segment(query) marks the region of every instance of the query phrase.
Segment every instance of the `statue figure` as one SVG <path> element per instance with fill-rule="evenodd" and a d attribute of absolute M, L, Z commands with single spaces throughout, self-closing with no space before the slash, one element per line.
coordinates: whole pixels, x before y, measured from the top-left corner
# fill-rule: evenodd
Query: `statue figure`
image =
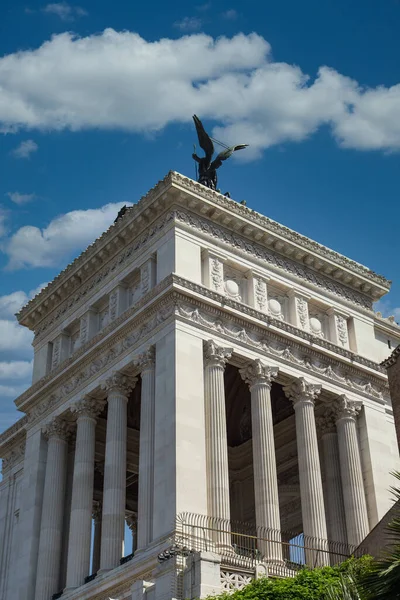
<path fill-rule="evenodd" d="M 227 160 L 235 151 L 246 148 L 248 145 L 244 144 L 228 147 L 217 155 L 217 156 L 213 161 L 214 147 L 213 142 L 209 135 L 206 132 L 199 118 L 195 115 L 192 116 L 195 124 L 200 147 L 205 151 L 205 157 L 200 158 L 194 152 L 192 156 L 199 166 L 198 171 L 198 182 L 214 190 L 217 188 L 217 169 L 221 166 L 223 161 Z"/>

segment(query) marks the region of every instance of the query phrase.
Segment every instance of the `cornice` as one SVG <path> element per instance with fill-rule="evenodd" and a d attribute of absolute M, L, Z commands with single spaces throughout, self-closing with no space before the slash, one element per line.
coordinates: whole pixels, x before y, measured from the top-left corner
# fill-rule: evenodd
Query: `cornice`
<path fill-rule="evenodd" d="M 231 308 L 248 316 L 264 322 L 267 326 L 271 326 L 289 334 L 294 335 L 306 341 L 316 347 L 321 347 L 347 359 L 353 363 L 356 363 L 374 371 L 384 374 L 385 370 L 380 364 L 352 352 L 323 338 L 316 336 L 289 323 L 265 314 L 245 304 L 238 302 L 208 288 L 199 284 L 190 281 L 176 275 L 172 275 L 172 280 L 174 284 L 221 304 L 221 306 Z"/>
<path fill-rule="evenodd" d="M 387 369 L 392 366 L 396 364 L 400 355 L 400 343 L 393 351 L 390 356 L 381 363 L 382 368 Z"/>
<path fill-rule="evenodd" d="M 279 254 L 294 257 L 297 265 L 306 265 L 316 272 L 323 273 L 333 281 L 340 281 L 374 299 L 379 298 L 389 290 L 390 282 L 362 265 L 345 257 L 314 241 L 246 207 L 175 172 L 171 172 L 133 206 L 127 209 L 125 215 L 116 222 L 67 267 L 17 314 L 20 323 L 31 328 L 41 321 L 44 315 L 58 306 L 104 266 L 110 264 L 117 254 L 129 243 L 134 232 L 150 226 L 154 221 L 167 207 L 167 201 L 174 202 L 174 193 L 168 197 L 167 191 L 173 188 L 185 193 L 179 197 L 179 202 L 189 205 L 194 211 L 198 210 L 214 221 L 222 221 L 235 232 L 242 231 L 245 236 L 258 240 L 261 244 L 274 248 Z"/>
<path fill-rule="evenodd" d="M 238 316 L 228 315 L 221 316 L 221 311 L 213 307 L 206 306 L 197 300 L 187 301 L 178 307 L 177 313 L 183 320 L 196 325 L 210 335 L 214 333 L 230 342 L 246 346 L 266 357 L 266 362 L 273 360 L 275 365 L 278 358 L 281 363 L 296 367 L 307 375 L 311 375 L 341 386 L 358 394 L 375 400 L 384 403 L 383 394 L 387 387 L 386 377 L 381 379 L 368 373 L 362 373 L 353 365 L 346 364 L 330 356 L 322 356 L 316 349 L 304 346 L 300 342 L 289 339 L 284 339 L 276 332 L 252 323 L 247 322 Z M 279 381 L 281 373 L 281 365 L 280 369 L 278 379 Z"/>
<path fill-rule="evenodd" d="M 102 377 L 127 354 L 132 355 L 139 346 L 174 318 L 186 321 L 204 330 L 211 336 L 216 333 L 229 340 L 257 350 L 263 356 L 297 367 L 306 374 L 312 374 L 339 385 L 348 390 L 382 402 L 382 392 L 386 390 L 387 380 L 380 366 L 329 342 L 322 340 L 277 319 L 272 318 L 245 305 L 225 298 L 219 294 L 172 274 L 155 287 L 141 302 L 122 314 L 119 318 L 58 367 L 55 371 L 38 381 L 15 401 L 17 406 L 29 414 L 28 421 L 29 425 L 51 412 L 93 381 Z M 3 435 L 10 435 L 8 430 Z"/>
<path fill-rule="evenodd" d="M 268 244 L 272 244 L 280 253 L 284 253 L 288 248 L 283 247 L 284 242 L 297 246 L 298 250 L 302 250 L 304 254 L 298 259 L 318 270 L 322 268 L 322 265 L 318 265 L 305 250 L 309 251 L 323 259 L 331 262 L 336 268 L 340 266 L 383 288 L 381 296 L 389 290 L 391 282 L 381 275 L 376 273 L 367 267 L 303 235 L 298 233 L 291 229 L 225 196 L 207 188 L 196 182 L 175 172 L 170 172 L 171 180 L 182 188 L 205 199 L 209 200 L 220 208 L 224 208 L 231 215 L 231 219 L 236 216 L 260 226 L 271 234 L 279 237 L 263 240 Z M 334 277 L 338 276 L 338 280 L 342 277 L 339 273 L 335 274 L 332 269 L 328 272 Z M 292 255 L 295 250 L 294 246 L 288 254 Z"/>
<path fill-rule="evenodd" d="M 5 450 L 9 446 L 14 445 L 19 438 L 25 437 L 26 432 L 24 428 L 28 420 L 26 415 L 25 415 L 10 427 L 0 434 L 0 447 Z"/>
<path fill-rule="evenodd" d="M 318 273 L 304 265 L 300 265 L 292 259 L 283 257 L 273 250 L 265 249 L 259 242 L 251 243 L 239 234 L 231 232 L 225 227 L 213 224 L 207 219 L 178 209 L 175 217 L 180 224 L 202 235 L 207 239 L 224 244 L 228 249 L 238 254 L 259 262 L 261 267 L 266 266 L 284 275 L 289 275 L 300 283 L 306 282 L 310 285 L 323 290 L 333 297 L 338 297 L 343 300 L 365 310 L 372 311 L 372 300 L 359 291 L 353 290 L 344 284 L 336 282 L 320 273 Z"/>

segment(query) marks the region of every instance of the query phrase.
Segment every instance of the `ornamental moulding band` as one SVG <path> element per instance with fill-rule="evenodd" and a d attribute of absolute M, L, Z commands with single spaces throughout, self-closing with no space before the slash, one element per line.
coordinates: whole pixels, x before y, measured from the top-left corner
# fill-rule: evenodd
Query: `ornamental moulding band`
<path fill-rule="evenodd" d="M 103 350 L 97 353 L 95 360 L 87 359 L 84 364 L 78 365 L 75 373 L 71 373 L 70 378 L 49 394 L 45 400 L 29 411 L 29 423 L 43 416 L 47 411 L 52 410 L 70 395 L 84 388 L 90 381 L 99 377 L 125 356 L 132 353 L 147 337 L 151 335 L 174 314 L 183 319 L 196 324 L 211 334 L 218 333 L 237 343 L 242 344 L 263 354 L 269 359 L 291 365 L 355 392 L 382 402 L 382 392 L 386 390 L 386 381 L 381 381 L 357 368 L 330 357 L 324 357 L 315 349 L 304 347 L 299 343 L 291 341 L 264 327 L 249 324 L 237 317 L 221 318 L 221 311 L 213 309 L 199 302 L 188 303 L 188 299 L 180 293 L 174 292 L 168 298 L 163 298 L 161 310 L 155 312 L 152 304 L 151 316 L 147 321 L 141 314 L 140 327 L 136 322 L 136 328 L 119 332 L 117 339 L 107 341 Z M 39 380 L 40 387 L 34 386 L 19 398 L 30 398 L 33 388 L 37 388 L 38 393 L 43 394 L 43 380 Z"/>
<path fill-rule="evenodd" d="M 362 307 L 370 312 L 372 307 L 370 299 L 363 294 L 310 269 L 305 265 L 283 257 L 279 254 L 256 243 L 252 244 L 248 240 L 230 232 L 214 223 L 212 228 L 209 221 L 181 210 L 177 211 L 172 211 L 151 225 L 149 229 L 130 245 L 122 249 L 113 261 L 108 261 L 106 265 L 100 269 L 93 267 L 87 271 L 87 275 L 93 273 L 84 283 L 81 278 L 69 291 L 70 295 L 77 288 L 75 295 L 64 298 L 57 307 L 45 309 L 50 315 L 49 317 L 41 316 L 39 326 L 34 326 L 36 336 L 35 343 L 41 340 L 45 332 L 50 326 L 55 325 L 62 317 L 64 321 L 84 303 L 88 293 L 102 281 L 104 286 L 124 269 L 128 260 L 133 268 L 140 266 L 140 260 L 132 263 L 132 255 L 140 255 L 144 253 L 149 242 L 154 242 L 163 232 L 165 228 L 177 222 L 196 231 L 206 237 L 213 240 L 217 239 L 228 248 L 232 246 L 246 257 L 250 254 L 252 258 L 259 259 L 265 266 L 265 262 L 274 269 L 289 275 L 300 282 L 305 281 L 310 285 L 322 288 L 332 295 L 340 297 L 350 303 Z"/>
<path fill-rule="evenodd" d="M 141 214 L 151 205 L 153 213 L 159 210 L 163 194 L 174 184 L 196 194 L 200 202 L 202 197 L 226 209 L 233 215 L 256 224 L 273 233 L 277 233 L 290 244 L 292 242 L 305 248 L 325 259 L 327 259 L 348 269 L 353 273 L 361 276 L 366 280 L 388 289 L 389 282 L 383 277 L 371 271 L 365 267 L 308 238 L 281 225 L 256 212 L 222 196 L 222 195 L 207 189 L 175 172 L 171 172 L 132 207 L 128 209 L 126 217 L 113 225 L 69 266 L 49 285 L 20 311 L 19 317 L 23 318 L 42 302 L 45 298 L 62 295 L 62 290 L 69 279 L 77 278 L 76 286 L 81 283 L 76 275 L 79 269 L 93 256 L 99 254 L 102 247 L 106 245 L 107 238 L 111 239 L 119 234 L 124 239 L 123 233 L 134 220 L 146 222 L 147 218 Z"/>
<path fill-rule="evenodd" d="M 357 355 L 346 349 L 313 335 L 279 319 L 274 319 L 248 306 L 224 297 L 214 291 L 175 275 L 170 275 L 148 293 L 150 295 L 123 313 L 120 317 L 110 324 L 54 370 L 38 381 L 19 397 L 16 401 L 17 406 L 21 407 L 26 398 L 32 395 L 37 391 L 42 391 L 43 386 L 54 378 L 99 342 L 103 341 L 108 334 L 119 328 L 121 324 L 127 324 L 128 319 L 135 316 L 151 299 L 159 296 L 163 291 L 167 292 L 168 288 L 175 285 L 197 292 L 210 299 L 220 301 L 224 300 L 224 307 L 231 307 L 242 312 L 246 315 L 257 318 L 267 325 L 271 325 L 284 331 L 298 336 L 310 342 L 315 346 L 320 346 L 349 359 L 354 363 L 358 363 L 379 372 L 385 373 L 384 367 L 368 359 Z M 158 307 L 152 307 L 154 311 Z"/>

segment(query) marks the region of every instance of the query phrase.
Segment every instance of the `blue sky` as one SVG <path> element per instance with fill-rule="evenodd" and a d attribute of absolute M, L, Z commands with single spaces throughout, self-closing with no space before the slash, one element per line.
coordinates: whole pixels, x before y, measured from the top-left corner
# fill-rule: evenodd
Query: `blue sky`
<path fill-rule="evenodd" d="M 400 0 L 330 0 L 302 3 L 292 0 L 273 2 L 225 0 L 194 3 L 180 1 L 162 2 L 84 1 L 73 4 L 3 0 L 0 6 L 0 342 L 0 431 L 17 418 L 11 401 L 29 385 L 31 366 L 31 333 L 15 324 L 12 314 L 111 223 L 121 204 L 134 202 L 171 169 L 193 177 L 192 149 L 196 139 L 190 115 L 197 113 L 217 138 L 229 143 L 250 143 L 249 148 L 220 169 L 220 187 L 238 201 L 246 199 L 248 206 L 364 264 L 394 281 L 392 291 L 380 308 L 400 318 L 399 236 L 400 138 Z"/>

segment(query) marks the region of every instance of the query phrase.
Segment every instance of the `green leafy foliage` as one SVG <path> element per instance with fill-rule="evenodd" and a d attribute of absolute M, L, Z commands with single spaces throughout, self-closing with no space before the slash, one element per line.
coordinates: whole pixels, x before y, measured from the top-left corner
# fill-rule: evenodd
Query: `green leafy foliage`
<path fill-rule="evenodd" d="M 372 559 L 371 557 L 364 557 L 360 559 L 350 559 L 335 567 L 327 567 L 312 569 L 303 569 L 293 578 L 262 578 L 251 583 L 243 589 L 230 594 L 225 594 L 218 596 L 219 600 L 331 600 L 338 598 L 347 598 L 339 595 L 331 595 L 336 592 L 340 593 L 341 586 L 346 577 L 364 577 L 369 572 Z M 349 600 L 358 600 L 358 596 L 347 596 Z"/>

